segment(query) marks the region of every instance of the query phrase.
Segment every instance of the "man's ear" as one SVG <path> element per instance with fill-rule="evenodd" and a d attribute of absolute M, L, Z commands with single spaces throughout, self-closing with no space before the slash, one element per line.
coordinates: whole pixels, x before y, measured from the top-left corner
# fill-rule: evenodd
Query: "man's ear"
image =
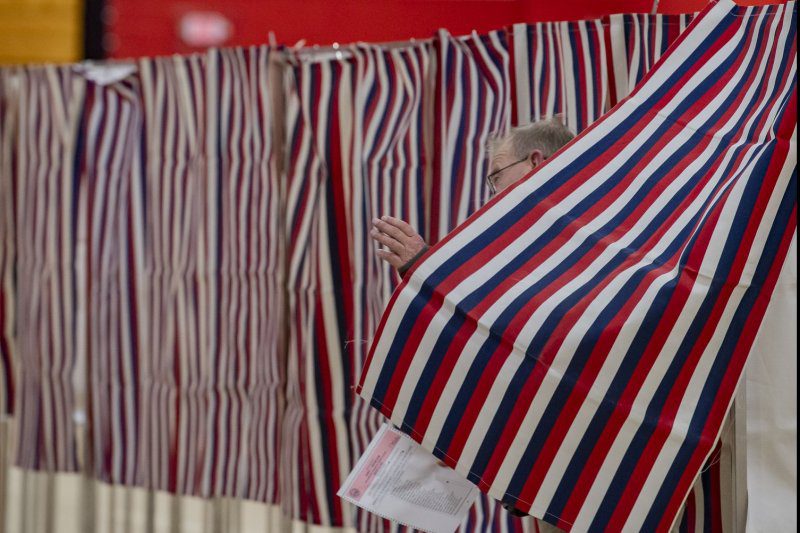
<path fill-rule="evenodd" d="M 531 166 L 535 168 L 542 164 L 544 160 L 544 156 L 542 152 L 538 149 L 533 151 L 530 155 L 529 160 Z"/>

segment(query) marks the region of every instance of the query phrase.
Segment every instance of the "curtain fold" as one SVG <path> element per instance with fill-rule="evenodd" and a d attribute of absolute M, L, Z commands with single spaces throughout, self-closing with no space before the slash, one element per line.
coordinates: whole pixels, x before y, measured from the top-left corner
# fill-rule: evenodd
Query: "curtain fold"
<path fill-rule="evenodd" d="M 120 362 L 93 382 L 93 425 L 107 428 L 103 435 L 93 431 L 94 465 L 100 479 L 196 496 L 244 498 L 267 503 L 279 502 L 280 434 L 284 405 L 283 316 L 284 251 L 281 190 L 271 125 L 274 120 L 270 52 L 266 46 L 212 51 L 199 56 L 141 60 L 138 65 L 142 112 L 123 244 L 130 257 L 119 273 L 125 277 L 130 355 L 120 351 Z M 96 422 L 135 419 L 124 432 Z M 119 401 L 109 401 L 108 387 L 119 388 Z M 99 358 L 107 358 L 106 350 L 99 350 Z"/>
<path fill-rule="evenodd" d="M 432 172 L 427 189 L 429 196 L 427 211 L 429 215 L 428 225 L 422 234 L 430 244 L 437 242 L 479 208 L 488 198 L 488 189 L 484 179 L 489 169 L 488 153 L 486 145 L 490 138 L 507 134 L 510 117 L 510 88 L 508 43 L 505 32 L 497 31 L 483 35 L 473 34 L 462 37 L 454 37 L 441 29 L 433 41 L 434 69 L 431 75 L 433 87 L 432 150 Z"/>
<path fill-rule="evenodd" d="M 517 24 L 512 27 L 514 91 L 512 99 L 515 107 L 514 126 L 562 114 L 565 125 L 574 133 L 580 132 L 601 116 L 608 108 L 608 90 L 609 86 L 607 32 L 608 26 L 600 19 L 569 22 L 544 22 L 532 24 Z"/>
<path fill-rule="evenodd" d="M 608 26 L 606 44 L 607 55 L 610 66 L 609 103 L 612 107 L 630 94 L 648 71 L 652 68 L 669 47 L 685 30 L 693 18 L 692 14 L 669 15 L 659 14 L 619 14 L 606 17 L 603 22 Z"/>
<path fill-rule="evenodd" d="M 78 220 L 75 215 L 87 188 L 81 173 L 84 162 L 83 140 L 80 134 L 85 115 L 86 81 L 69 67 L 46 66 L 15 70 L 14 77 L 17 93 L 17 132 L 12 149 L 16 152 L 15 171 L 11 187 L 14 192 L 15 218 L 12 230 L 16 244 L 15 269 L 15 337 L 12 342 L 18 359 L 15 377 L 15 414 L 21 422 L 16 462 L 23 467 L 47 470 L 74 471 L 79 468 L 75 441 L 76 391 L 74 369 L 86 359 L 82 334 L 85 323 L 85 309 L 77 305 L 79 285 L 74 266 L 81 258 L 85 244 L 79 240 Z"/>
<path fill-rule="evenodd" d="M 14 184 L 15 160 L 14 140 L 16 136 L 16 105 L 18 94 L 17 69 L 0 69 L 0 418 L 14 411 L 14 357 L 15 317 L 14 312 L 16 299 L 15 268 L 16 260 Z"/>

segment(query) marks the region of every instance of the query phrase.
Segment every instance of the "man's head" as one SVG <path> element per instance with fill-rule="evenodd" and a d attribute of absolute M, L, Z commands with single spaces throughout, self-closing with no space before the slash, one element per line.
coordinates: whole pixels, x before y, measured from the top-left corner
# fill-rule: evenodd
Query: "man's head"
<path fill-rule="evenodd" d="M 532 123 L 514 128 L 505 136 L 491 140 L 489 144 L 490 168 L 490 175 L 486 178 L 493 193 L 499 193 L 526 175 L 563 146 L 569 142 L 574 136 L 557 117 Z"/>

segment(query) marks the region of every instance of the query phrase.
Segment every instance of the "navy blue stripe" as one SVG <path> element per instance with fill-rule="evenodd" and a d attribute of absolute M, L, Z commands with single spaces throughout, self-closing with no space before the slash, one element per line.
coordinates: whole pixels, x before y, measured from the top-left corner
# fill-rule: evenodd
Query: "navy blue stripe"
<path fill-rule="evenodd" d="M 462 183 L 463 187 L 469 189 L 470 185 L 458 173 L 459 166 L 463 163 L 464 169 L 467 170 L 467 166 L 465 160 L 465 140 L 467 133 L 467 112 L 466 103 L 462 98 L 462 109 L 454 109 L 451 102 L 444 102 L 443 109 L 445 115 L 441 118 L 449 123 L 449 113 L 458 113 L 459 117 L 457 125 L 457 130 L 455 148 L 451 160 L 451 173 L 447 176 L 442 176 L 451 184 Z M 465 59 L 462 65 L 457 88 L 456 90 L 466 94 L 469 86 L 468 68 L 466 68 L 467 59 Z M 455 227 L 458 210 L 457 205 L 458 198 L 450 198 L 451 202 L 449 205 L 449 212 L 447 232 L 451 231 Z M 454 132 L 448 131 L 449 136 Z"/>
<path fill-rule="evenodd" d="M 492 121 L 499 111 L 498 106 L 488 110 L 487 102 L 488 94 L 487 86 L 492 82 L 479 79 L 477 85 L 478 90 L 477 97 L 477 107 L 479 111 L 475 121 L 475 132 L 472 136 L 473 141 L 471 146 L 472 164 L 469 168 L 465 166 L 465 173 L 469 173 L 455 178 L 470 188 L 470 196 L 472 200 L 467 212 L 467 216 L 471 215 L 481 207 L 482 203 L 480 199 L 481 195 L 474 194 L 475 191 L 482 191 L 487 167 L 489 161 L 484 159 L 479 166 L 478 158 L 482 150 L 480 132 L 485 124 L 491 126 Z M 495 107 L 500 104 L 499 99 L 495 98 Z M 470 111 L 465 109 L 464 116 Z M 466 178 L 471 178 L 468 182 Z"/>
<path fill-rule="evenodd" d="M 598 44 L 598 40 L 603 39 L 603 35 L 599 34 L 595 25 L 589 22 L 585 22 L 587 36 L 588 60 L 589 73 L 585 85 L 585 90 L 587 93 L 587 99 L 592 101 L 592 107 L 593 111 L 591 115 L 587 114 L 586 121 L 580 120 L 578 126 L 578 133 L 587 127 L 602 114 L 603 110 L 604 102 L 603 96 L 605 87 L 601 87 L 601 79 L 600 70 L 604 66 L 595 63 L 595 59 L 599 57 Z M 579 102 L 585 99 L 578 97 Z"/>
<path fill-rule="evenodd" d="M 415 62 L 419 67 L 417 76 L 420 81 L 413 83 L 418 93 L 414 94 L 418 100 L 414 125 L 417 129 L 417 136 L 415 149 L 418 161 L 414 178 L 417 183 L 417 195 L 416 199 L 417 213 L 417 219 L 420 225 L 419 234 L 425 233 L 422 228 L 426 228 L 430 227 L 425 206 L 424 188 L 425 175 L 425 171 L 423 162 L 426 156 L 424 145 L 425 137 L 422 125 L 425 123 L 422 90 L 422 81 L 425 75 L 424 71 L 422 58 L 415 54 L 414 58 Z M 426 242 L 430 242 L 430 235 L 422 235 Z"/>

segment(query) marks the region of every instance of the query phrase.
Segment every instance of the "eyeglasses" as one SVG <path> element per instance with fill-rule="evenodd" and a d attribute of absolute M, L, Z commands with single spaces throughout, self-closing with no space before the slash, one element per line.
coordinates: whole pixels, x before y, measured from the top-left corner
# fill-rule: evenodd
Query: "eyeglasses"
<path fill-rule="evenodd" d="M 493 195 L 497 193 L 495 181 L 500 174 L 505 170 L 511 167 L 528 160 L 528 156 L 521 159 L 510 164 L 491 173 L 486 176 L 486 182 L 491 194 Z"/>

